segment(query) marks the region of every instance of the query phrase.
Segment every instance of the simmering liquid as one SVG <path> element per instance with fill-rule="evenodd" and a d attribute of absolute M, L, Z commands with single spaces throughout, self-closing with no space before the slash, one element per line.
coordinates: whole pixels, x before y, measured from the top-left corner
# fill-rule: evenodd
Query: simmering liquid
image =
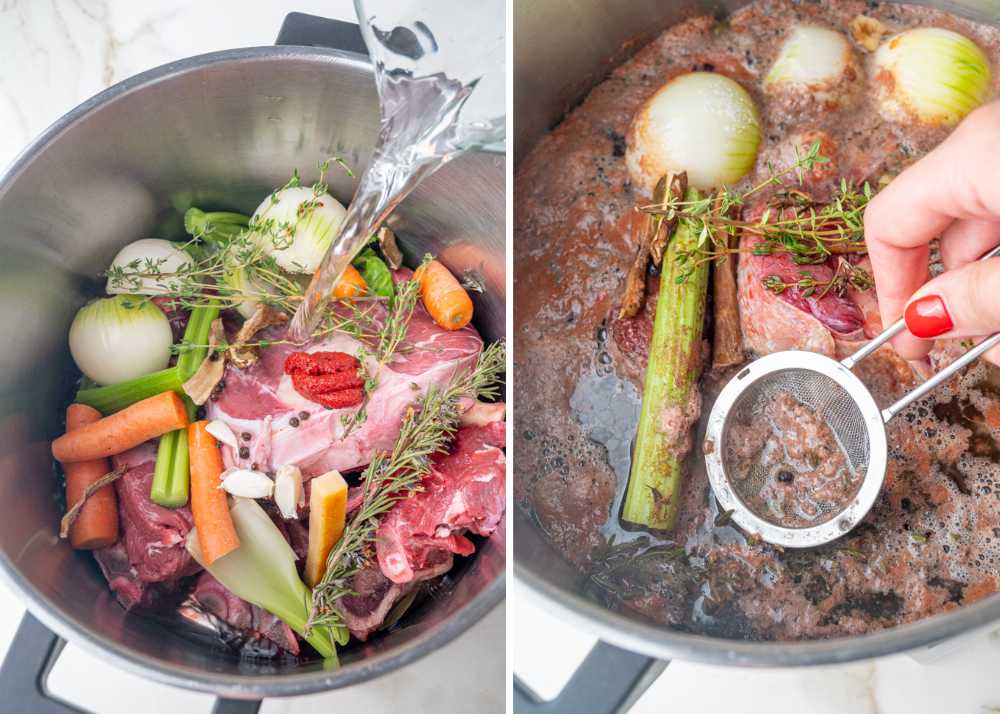
<path fill-rule="evenodd" d="M 897 172 L 942 141 L 948 130 L 883 122 L 870 95 L 848 110 L 810 112 L 765 96 L 760 86 L 790 25 L 801 21 L 846 30 L 851 19 L 861 13 L 877 18 L 893 32 L 920 26 L 945 27 L 968 35 L 988 54 L 1000 90 L 1000 31 L 928 9 L 888 3 L 758 0 L 721 22 L 711 17 L 695 18 L 672 27 L 614 71 L 525 157 L 515 178 L 515 390 L 518 396 L 515 497 L 557 549 L 580 569 L 581 587 L 603 602 L 683 630 L 744 639 L 804 639 L 863 633 L 918 619 L 981 599 L 1000 590 L 1000 390 L 992 368 L 980 364 L 888 424 L 889 462 L 882 494 L 865 520 L 845 538 L 816 550 L 784 552 L 744 536 L 716 506 L 699 455 L 689 458 L 676 531 L 668 534 L 626 530 L 619 520 L 642 389 L 658 281 L 649 280 L 647 308 L 632 321 L 615 320 L 621 290 L 636 247 L 628 228 L 633 207 L 644 198 L 629 180 L 624 161 L 625 137 L 635 111 L 668 79 L 691 70 L 712 70 L 736 79 L 755 97 L 765 132 L 752 183 L 760 181 L 768 161 L 778 161 L 791 135 L 822 130 L 834 146 L 836 172 L 853 179 L 877 181 L 882 174 Z M 881 352 L 865 360 L 856 371 L 884 407 L 914 384 L 910 367 L 890 354 Z M 776 470 L 774 491 L 760 506 L 803 517 L 809 514 L 780 495 Z M 703 377 L 704 415 L 731 373 Z M 774 452 L 805 467 L 809 455 Z M 796 474 L 792 488 L 820 479 Z M 867 71 L 871 54 L 859 56 Z M 940 343 L 938 353 L 957 347 Z"/>
<path fill-rule="evenodd" d="M 763 406 L 746 421 L 737 421 L 727 430 L 725 448 L 726 472 L 741 500 L 759 516 L 774 524 L 786 527 L 802 527 L 816 525 L 829 520 L 846 507 L 857 493 L 863 480 L 864 471 L 851 464 L 832 430 L 817 413 L 786 393 L 771 394 Z"/>

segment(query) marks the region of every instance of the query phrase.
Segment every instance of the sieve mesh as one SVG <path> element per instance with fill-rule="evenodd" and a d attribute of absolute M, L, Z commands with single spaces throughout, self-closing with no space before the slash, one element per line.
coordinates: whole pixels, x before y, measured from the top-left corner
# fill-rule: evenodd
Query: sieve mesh
<path fill-rule="evenodd" d="M 786 527 L 804 527 L 828 521 L 847 506 L 860 488 L 870 461 L 870 439 L 863 414 L 850 392 L 829 376 L 811 369 L 788 368 L 767 374 L 747 386 L 735 400 L 728 414 L 722 436 L 724 468 L 729 481 L 745 506 L 759 517 L 775 525 Z M 775 424 L 776 399 L 781 405 L 804 406 L 809 418 L 825 424 L 836 443 L 828 446 L 842 453 L 846 466 L 846 473 L 840 469 L 837 483 L 828 478 L 824 487 L 808 491 L 825 464 L 815 463 L 813 473 L 788 473 L 800 479 L 795 489 L 789 484 L 776 484 L 773 458 L 766 467 L 764 458 L 746 458 L 747 452 L 736 449 L 735 443 L 754 444 L 757 438 L 770 449 L 782 449 L 780 456 L 790 448 L 802 449 L 800 430 L 794 443 L 782 437 L 782 431 Z M 776 504 L 775 498 L 796 502 Z"/>

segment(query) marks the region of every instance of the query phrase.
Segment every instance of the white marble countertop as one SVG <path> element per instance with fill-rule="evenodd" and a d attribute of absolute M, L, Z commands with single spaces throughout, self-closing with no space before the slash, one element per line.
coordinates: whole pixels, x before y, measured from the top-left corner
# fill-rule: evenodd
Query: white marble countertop
<path fill-rule="evenodd" d="M 183 57 L 230 48 L 272 44 L 287 12 L 297 11 L 354 21 L 352 0 L 286 0 L 248 3 L 243 0 L 142 0 L 6 0 L 0 3 L 0 45 L 3 49 L 0 67 L 0 166 L 6 165 L 47 126 L 88 97 L 131 75 Z M 369 683 L 329 693 L 291 699 L 264 701 L 263 714 L 326 712 L 337 710 L 376 714 L 383 712 L 432 712 L 439 714 L 467 712 L 472 702 L 478 714 L 496 714 L 504 710 L 504 607 L 500 607 L 455 642 L 409 667 Z M 56 665 L 49 682 L 54 694 L 97 714 L 168 714 L 210 712 L 212 697 L 159 685 L 116 669 L 102 660 L 69 644 Z M 17 596 L 0 583 L 0 657 L 5 655 L 24 609 Z"/>
<path fill-rule="evenodd" d="M 696 712 L 704 714 L 989 714 L 1000 713 L 1000 622 L 996 627 L 944 643 L 933 650 L 893 656 L 838 666 L 756 669 L 724 667 L 673 661 L 631 708 L 631 714 L 662 714 L 666 712 Z M 515 579 L 508 587 L 513 672 L 544 699 L 556 696 L 596 639 L 558 619 Z"/>

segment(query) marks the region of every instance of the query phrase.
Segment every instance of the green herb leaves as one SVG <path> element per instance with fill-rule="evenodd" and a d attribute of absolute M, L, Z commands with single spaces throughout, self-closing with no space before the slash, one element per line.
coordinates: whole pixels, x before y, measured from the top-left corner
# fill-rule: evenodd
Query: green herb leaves
<path fill-rule="evenodd" d="M 391 271 L 384 261 L 370 248 L 366 249 L 354 259 L 353 264 L 361 273 L 368 287 L 369 293 L 383 297 L 392 297 L 395 293 Z"/>

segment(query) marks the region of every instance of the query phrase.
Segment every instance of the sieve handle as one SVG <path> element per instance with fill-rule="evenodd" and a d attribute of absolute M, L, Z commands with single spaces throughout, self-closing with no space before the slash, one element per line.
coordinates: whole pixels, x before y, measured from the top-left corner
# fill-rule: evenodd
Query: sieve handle
<path fill-rule="evenodd" d="M 938 386 L 993 347 L 1000 343 L 1000 333 L 995 333 L 972 348 L 954 362 L 937 373 L 887 408 L 882 411 L 883 422 L 887 422 L 900 411 Z"/>
<path fill-rule="evenodd" d="M 894 337 L 902 332 L 906 327 L 904 318 L 900 317 L 896 322 L 850 356 L 840 362 L 848 369 L 852 369 L 862 360 L 871 354 Z M 1000 244 L 982 256 L 978 260 L 983 261 L 1000 255 Z M 895 404 L 883 413 L 893 410 L 885 419 L 886 421 L 900 409 L 910 403 L 911 399 L 903 403 L 907 398 L 898 403 L 900 408 L 895 410 Z M 930 384 L 932 388 L 941 382 L 931 379 L 925 384 Z M 953 370 L 948 372 L 944 379 L 954 373 Z M 927 390 L 923 390 L 918 396 L 924 394 Z M 979 352 L 976 356 L 983 353 Z M 975 357 L 968 360 L 972 361 Z M 968 364 L 968 361 L 962 364 Z"/>

